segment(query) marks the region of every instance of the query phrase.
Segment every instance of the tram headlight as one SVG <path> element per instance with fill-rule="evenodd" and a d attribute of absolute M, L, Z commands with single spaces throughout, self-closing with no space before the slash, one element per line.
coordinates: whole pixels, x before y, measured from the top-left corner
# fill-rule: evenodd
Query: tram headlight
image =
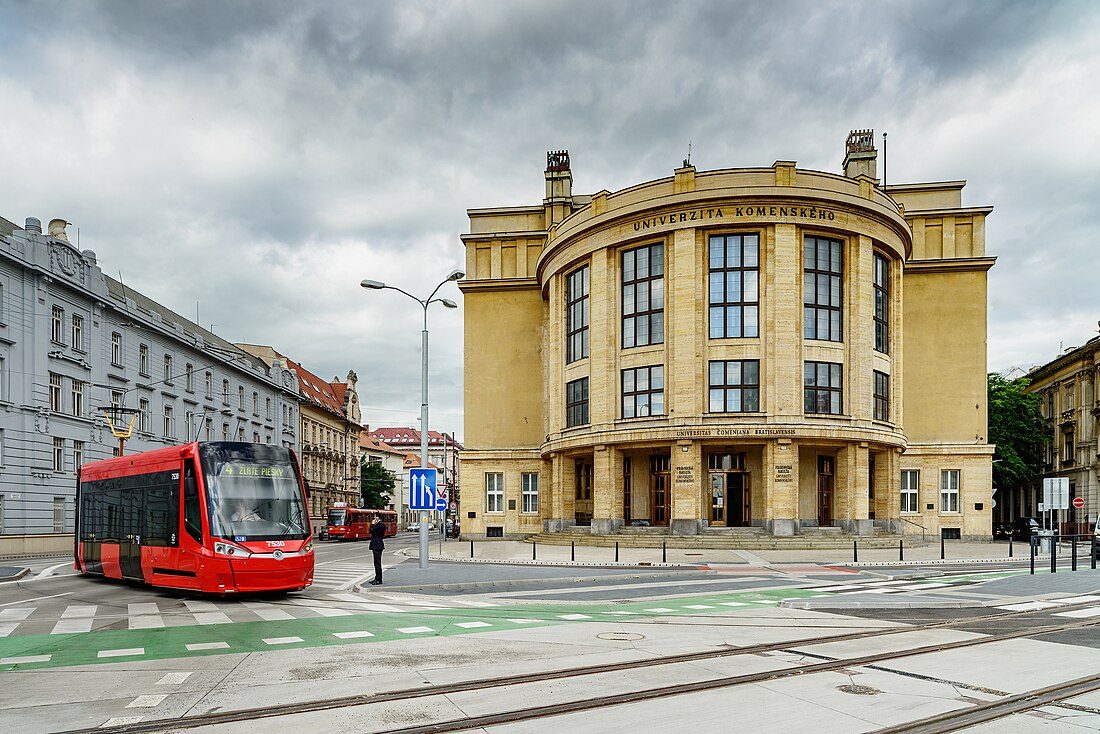
<path fill-rule="evenodd" d="M 308 543 L 302 548 L 301 553 L 304 555 L 310 553 L 312 550 L 312 543 Z"/>
<path fill-rule="evenodd" d="M 214 543 L 214 548 L 215 554 L 233 558 L 247 558 L 251 555 L 250 551 L 242 547 L 226 542 L 219 541 Z"/>

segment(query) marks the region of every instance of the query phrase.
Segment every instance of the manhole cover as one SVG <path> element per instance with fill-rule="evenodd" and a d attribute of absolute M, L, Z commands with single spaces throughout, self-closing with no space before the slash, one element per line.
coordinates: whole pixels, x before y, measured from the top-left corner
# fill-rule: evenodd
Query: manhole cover
<path fill-rule="evenodd" d="M 880 690 L 869 686 L 853 684 L 846 684 L 844 685 L 837 686 L 837 690 L 854 695 L 876 695 L 882 692 Z"/>
<path fill-rule="evenodd" d="M 623 632 L 607 632 L 596 635 L 599 639 L 625 641 L 635 641 L 644 639 L 643 635 L 637 633 Z"/>

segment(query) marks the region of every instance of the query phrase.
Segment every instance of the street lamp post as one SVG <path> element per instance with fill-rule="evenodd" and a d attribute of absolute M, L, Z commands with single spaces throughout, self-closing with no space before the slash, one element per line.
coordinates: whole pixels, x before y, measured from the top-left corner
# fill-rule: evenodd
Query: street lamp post
<path fill-rule="evenodd" d="M 421 409 L 421 456 L 420 460 L 422 469 L 428 469 L 428 338 L 427 311 L 430 304 L 438 302 L 447 308 L 458 308 L 454 301 L 444 298 L 435 298 L 436 293 L 444 284 L 462 279 L 466 274 L 457 268 L 435 287 L 427 298 L 421 299 L 402 289 L 387 285 L 383 282 L 367 279 L 361 280 L 361 287 L 369 289 L 385 289 L 394 290 L 407 296 L 421 305 L 423 312 L 421 394 L 422 398 Z M 428 568 L 428 541 L 426 515 L 422 515 L 419 525 L 419 568 L 424 569 Z M 400 495 L 396 504 L 399 519 L 401 515 L 402 503 Z"/>

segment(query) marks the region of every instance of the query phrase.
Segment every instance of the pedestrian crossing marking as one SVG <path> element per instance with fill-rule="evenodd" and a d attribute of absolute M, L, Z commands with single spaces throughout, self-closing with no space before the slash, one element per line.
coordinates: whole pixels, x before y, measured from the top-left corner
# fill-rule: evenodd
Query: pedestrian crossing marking
<path fill-rule="evenodd" d="M 248 608 L 258 616 L 266 621 L 278 621 L 294 619 L 291 614 L 270 604 L 255 602 L 244 602 L 244 606 Z"/>
<path fill-rule="evenodd" d="M 161 703 L 167 698 L 167 694 L 150 694 L 136 697 L 131 703 L 127 704 L 126 708 L 151 708 L 155 707 Z"/>
<path fill-rule="evenodd" d="M 186 644 L 185 646 L 188 651 L 200 651 L 222 649 L 227 649 L 231 647 L 227 642 L 221 641 L 216 642 L 198 643 Z"/>
<path fill-rule="evenodd" d="M 165 674 L 161 679 L 156 682 L 156 685 L 179 685 L 186 681 L 192 674 L 192 672 L 175 672 Z"/>
<path fill-rule="evenodd" d="M 465 622 L 457 623 L 457 627 L 469 629 L 478 628 L 491 627 L 492 625 L 488 623 L 475 621 L 476 622 Z"/>
<path fill-rule="evenodd" d="M 119 726 L 124 726 L 141 722 L 145 718 L 142 716 L 131 716 L 127 717 L 114 717 L 109 719 L 98 728 L 111 728 Z"/>
<path fill-rule="evenodd" d="M 340 639 L 353 639 L 373 637 L 375 635 L 369 631 L 361 630 L 356 631 L 334 633 L 334 636 Z"/>
<path fill-rule="evenodd" d="M 40 663 L 49 662 L 53 655 L 35 655 L 33 656 L 20 656 L 0 658 L 0 664 L 10 664 L 14 665 Z"/>
<path fill-rule="evenodd" d="M 29 615 L 35 611 L 37 607 L 16 607 L 0 611 L 0 622 L 17 621 L 25 620 Z"/>
<path fill-rule="evenodd" d="M 220 611 L 216 605 L 211 602 L 202 600 L 185 600 L 184 604 L 192 614 L 198 624 L 203 625 L 230 624 L 232 621 L 224 612 Z"/>
<path fill-rule="evenodd" d="M 303 638 L 295 636 L 287 636 L 289 637 L 269 638 L 263 638 L 263 642 L 269 645 L 278 645 L 298 643 L 303 642 Z"/>
<path fill-rule="evenodd" d="M 102 658 L 122 657 L 131 656 L 144 655 L 145 651 L 144 648 L 124 648 L 126 649 L 104 650 L 98 651 L 97 657 Z"/>
<path fill-rule="evenodd" d="M 1085 609 L 1054 613 L 1054 616 L 1059 616 L 1071 618 L 1088 618 L 1098 616 L 1100 616 L 1100 607 L 1092 607 Z"/>
<path fill-rule="evenodd" d="M 398 628 L 397 631 L 403 634 L 413 634 L 422 633 L 432 632 L 436 631 L 432 628 L 424 626 L 417 626 L 419 627 Z"/>

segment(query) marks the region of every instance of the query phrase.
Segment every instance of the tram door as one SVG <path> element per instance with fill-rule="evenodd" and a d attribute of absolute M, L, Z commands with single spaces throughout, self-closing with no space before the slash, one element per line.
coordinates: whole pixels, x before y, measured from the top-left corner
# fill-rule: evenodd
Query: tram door
<path fill-rule="evenodd" d="M 833 523 L 833 459 L 829 457 L 818 457 L 817 493 L 818 497 L 818 521 L 819 527 L 830 527 Z"/>
<path fill-rule="evenodd" d="M 669 525 L 670 509 L 670 456 L 655 455 L 651 457 L 651 524 L 655 526 L 665 526 Z"/>

